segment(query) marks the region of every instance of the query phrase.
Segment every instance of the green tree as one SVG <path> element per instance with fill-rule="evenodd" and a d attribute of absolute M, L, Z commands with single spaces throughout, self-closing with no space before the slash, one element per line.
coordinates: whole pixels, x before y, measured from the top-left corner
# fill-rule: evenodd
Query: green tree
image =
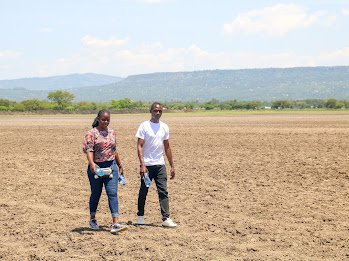
<path fill-rule="evenodd" d="M 348 109 L 349 107 L 349 101 L 345 100 L 343 102 L 345 108 Z"/>
<path fill-rule="evenodd" d="M 219 107 L 219 101 L 216 99 L 214 98 L 209 101 L 204 103 L 203 106 L 205 109 L 206 110 L 212 110 Z"/>
<path fill-rule="evenodd" d="M 135 103 L 129 98 L 123 98 L 125 99 L 116 100 L 112 100 L 112 104 L 111 107 L 114 109 L 130 109 L 134 108 Z"/>
<path fill-rule="evenodd" d="M 336 108 L 337 109 L 341 109 L 345 108 L 345 102 L 342 100 L 338 101 L 337 101 L 335 109 Z"/>
<path fill-rule="evenodd" d="M 194 109 L 195 105 L 195 103 L 193 102 L 186 102 L 185 105 L 185 109 L 190 110 Z"/>
<path fill-rule="evenodd" d="M 304 100 L 304 101 L 306 105 L 306 108 L 321 108 L 325 107 L 325 101 L 321 99 L 308 99 Z"/>
<path fill-rule="evenodd" d="M 279 109 L 292 108 L 292 103 L 288 100 L 276 100 L 272 102 L 272 108 Z"/>
<path fill-rule="evenodd" d="M 337 107 L 337 100 L 335 99 L 328 99 L 325 103 L 325 107 L 328 108 L 333 109 Z"/>
<path fill-rule="evenodd" d="M 44 109 L 44 107 L 42 103 L 43 102 L 37 99 L 32 99 L 30 100 L 25 100 L 21 102 L 23 105 L 25 110 L 28 111 L 34 111 Z"/>
<path fill-rule="evenodd" d="M 97 106 L 95 102 L 91 102 L 81 101 L 76 104 L 76 108 L 79 110 L 96 110 L 97 108 Z"/>
<path fill-rule="evenodd" d="M 11 102 L 10 100 L 6 99 L 0 99 L 0 106 L 9 107 Z"/>
<path fill-rule="evenodd" d="M 170 109 L 177 110 L 183 110 L 185 108 L 185 104 L 182 102 L 172 102 L 170 103 L 166 106 L 166 107 Z"/>
<path fill-rule="evenodd" d="M 64 109 L 69 105 L 70 105 L 75 96 L 71 93 L 67 91 L 57 90 L 58 91 L 53 91 L 48 94 L 47 98 L 57 104 L 57 109 Z"/>
<path fill-rule="evenodd" d="M 247 109 L 252 110 L 259 109 L 261 106 L 261 102 L 259 101 L 248 101 L 250 102 L 246 102 L 244 108 Z"/>
<path fill-rule="evenodd" d="M 219 104 L 219 108 L 222 110 L 231 110 L 232 108 L 232 107 L 228 102 L 224 102 Z"/>
<path fill-rule="evenodd" d="M 25 111 L 25 108 L 23 104 L 21 103 L 14 103 L 11 108 L 11 111 Z"/>

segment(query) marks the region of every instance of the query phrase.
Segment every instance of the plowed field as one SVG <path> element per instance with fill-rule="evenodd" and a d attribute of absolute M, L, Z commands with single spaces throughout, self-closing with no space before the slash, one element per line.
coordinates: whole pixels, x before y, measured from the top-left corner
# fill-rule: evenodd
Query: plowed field
<path fill-rule="evenodd" d="M 110 218 L 105 191 L 102 196 L 97 216 L 102 229 L 96 232 L 88 229 L 89 212 L 88 207 L 89 185 L 86 173 L 86 158 L 82 151 L 82 141 L 95 116 L 0 116 L 0 211 L 0 259 L 5 260 L 344 260 L 349 259 L 349 114 L 336 114 L 233 115 L 208 116 L 202 115 L 164 114 L 162 120 L 170 126 L 170 138 L 177 174 L 176 179 L 168 181 L 171 216 L 179 225 L 177 229 L 165 229 L 160 227 L 161 219 L 156 191 L 153 185 L 148 195 L 145 218 L 149 226 L 139 227 L 135 225 L 139 182 L 135 133 L 140 122 L 149 118 L 149 114 L 139 115 L 112 115 L 110 127 L 117 131 L 119 152 L 123 163 L 128 184 L 119 189 L 120 221 L 129 223 L 129 230 L 114 236 L 109 232 Z"/>

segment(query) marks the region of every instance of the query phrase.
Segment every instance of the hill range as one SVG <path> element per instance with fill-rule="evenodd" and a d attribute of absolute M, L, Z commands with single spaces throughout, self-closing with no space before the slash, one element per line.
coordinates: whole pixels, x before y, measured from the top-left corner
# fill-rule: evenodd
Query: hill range
<path fill-rule="evenodd" d="M 215 70 L 184 72 L 164 72 L 129 76 L 125 78 L 96 74 L 77 74 L 40 78 L 29 78 L 0 81 L 0 98 L 18 101 L 30 99 L 46 99 L 48 92 L 54 90 L 63 89 L 75 94 L 75 101 L 86 101 L 105 102 L 114 99 L 130 98 L 133 100 L 154 101 L 152 100 L 167 101 L 205 101 L 214 98 L 220 100 L 254 100 L 267 101 L 281 99 L 295 100 L 312 99 L 326 99 L 330 98 L 343 99 L 349 99 L 349 66 L 336 66 L 332 67 L 308 67 L 253 69 L 229 70 Z"/>

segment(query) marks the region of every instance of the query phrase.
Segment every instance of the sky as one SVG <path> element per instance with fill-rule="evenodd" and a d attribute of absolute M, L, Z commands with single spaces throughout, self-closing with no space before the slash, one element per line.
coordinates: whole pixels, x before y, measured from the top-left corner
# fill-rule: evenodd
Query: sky
<path fill-rule="evenodd" d="M 343 1 L 338 0 L 282 1 L 252 0 L 246 1 L 234 0 L 51 0 L 0 0 L 0 80 L 28 77 L 42 77 L 78 73 L 96 73 L 124 77 L 131 75 L 148 73 L 207 70 L 311 66 L 334 66 L 349 65 L 349 0 Z"/>

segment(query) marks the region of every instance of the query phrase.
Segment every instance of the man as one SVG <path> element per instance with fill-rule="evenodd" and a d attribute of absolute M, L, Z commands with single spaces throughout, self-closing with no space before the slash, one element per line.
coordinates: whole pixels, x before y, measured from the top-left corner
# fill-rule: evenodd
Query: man
<path fill-rule="evenodd" d="M 148 173 L 150 179 L 155 181 L 158 193 L 161 212 L 163 221 L 162 226 L 173 228 L 178 225 L 170 219 L 169 206 L 169 202 L 167 188 L 167 176 L 164 157 L 163 154 L 164 151 L 171 167 L 170 174 L 170 179 L 175 178 L 175 172 L 171 149 L 169 142 L 169 129 L 167 125 L 160 121 L 162 114 L 163 108 L 160 103 L 155 102 L 151 106 L 150 111 L 151 115 L 151 119 L 141 123 L 136 134 L 137 140 L 137 150 L 140 163 L 140 168 L 141 184 L 138 197 L 138 205 L 137 222 L 140 226 L 145 224 L 144 215 L 144 210 L 148 189 L 143 180 L 144 174 Z"/>

